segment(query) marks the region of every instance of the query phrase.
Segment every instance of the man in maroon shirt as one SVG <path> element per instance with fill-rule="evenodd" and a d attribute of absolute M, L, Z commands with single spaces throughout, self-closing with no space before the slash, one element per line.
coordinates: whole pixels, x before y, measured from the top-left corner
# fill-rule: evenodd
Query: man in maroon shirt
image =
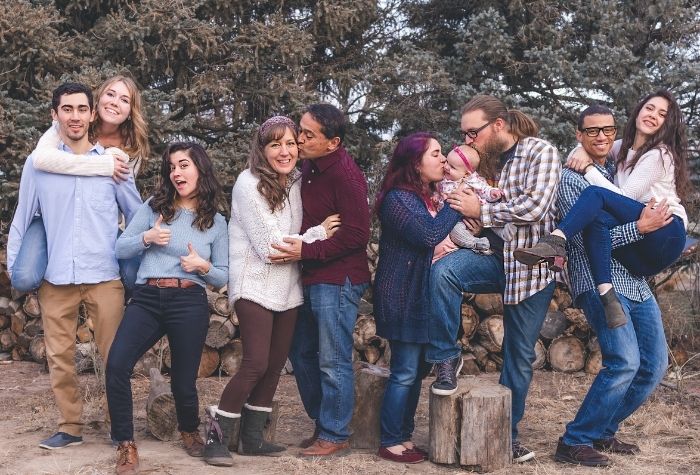
<path fill-rule="evenodd" d="M 366 253 L 370 223 L 365 176 L 342 145 L 346 124 L 345 116 L 339 109 L 327 104 L 314 104 L 307 107 L 301 118 L 298 140 L 299 155 L 303 160 L 301 193 L 303 208 L 302 233 L 311 227 L 321 224 L 328 215 L 340 214 L 341 225 L 336 233 L 327 240 L 305 243 L 297 239 L 285 239 L 287 246 L 274 246 L 280 253 L 269 257 L 274 261 L 302 260 L 302 281 L 304 288 L 304 303 L 299 314 L 290 356 L 301 398 L 307 413 L 315 422 L 314 436 L 302 442 L 302 456 L 319 456 L 336 455 L 349 451 L 349 424 L 353 413 L 354 389 L 352 362 L 353 333 L 359 300 L 368 286 L 370 279 Z"/>

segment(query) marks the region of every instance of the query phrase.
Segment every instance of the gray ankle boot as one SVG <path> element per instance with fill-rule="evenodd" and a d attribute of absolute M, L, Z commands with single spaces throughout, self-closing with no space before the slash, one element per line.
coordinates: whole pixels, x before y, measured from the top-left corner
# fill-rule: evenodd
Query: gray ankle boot
<path fill-rule="evenodd" d="M 229 449 L 229 444 L 239 426 L 240 418 L 240 414 L 230 413 L 220 410 L 215 406 L 209 406 L 206 411 L 207 415 L 206 438 L 203 454 L 203 458 L 206 463 L 216 466 L 233 466 L 233 459 Z"/>
<path fill-rule="evenodd" d="M 257 407 L 246 404 L 241 412 L 241 422 L 239 454 L 244 455 L 271 455 L 276 456 L 287 448 L 273 444 L 264 440 L 263 435 L 263 430 L 272 410 L 268 408 Z"/>

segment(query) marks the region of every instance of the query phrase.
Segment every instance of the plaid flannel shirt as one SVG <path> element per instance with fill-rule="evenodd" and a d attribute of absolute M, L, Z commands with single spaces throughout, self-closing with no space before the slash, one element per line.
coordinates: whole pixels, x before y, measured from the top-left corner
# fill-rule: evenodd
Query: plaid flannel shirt
<path fill-rule="evenodd" d="M 571 293 L 574 300 L 581 294 L 596 288 L 590 269 L 590 265 L 585 250 L 581 234 L 577 234 L 567 241 L 567 267 L 569 276 Z M 623 265 L 613 258 L 611 262 L 611 269 L 612 283 L 616 291 L 631 300 L 641 302 L 652 296 L 651 290 L 645 278 L 631 275 Z M 561 217 L 567 214 L 579 197 L 582 191 L 590 185 L 582 175 L 570 169 L 563 170 L 557 198 L 557 206 Z M 613 249 L 638 241 L 644 237 L 639 232 L 635 222 L 631 222 L 615 227 L 610 230 Z M 613 180 L 615 170 L 613 161 L 609 159 L 605 166 L 595 165 L 598 170 L 609 180 Z"/>
<path fill-rule="evenodd" d="M 544 289 L 555 278 L 544 263 L 530 268 L 516 261 L 513 256 L 513 251 L 520 247 L 532 247 L 543 236 L 553 231 L 556 212 L 555 199 L 561 172 L 561 162 L 556 148 L 544 140 L 533 137 L 525 137 L 518 142 L 513 157 L 504 164 L 497 187 L 504 191 L 504 199 L 496 203 L 484 203 L 481 208 L 481 220 L 485 228 L 503 226 L 508 223 L 514 223 L 518 232 L 512 241 L 504 242 L 504 269 L 506 276 L 506 286 L 504 294 L 504 305 L 514 305 Z"/>

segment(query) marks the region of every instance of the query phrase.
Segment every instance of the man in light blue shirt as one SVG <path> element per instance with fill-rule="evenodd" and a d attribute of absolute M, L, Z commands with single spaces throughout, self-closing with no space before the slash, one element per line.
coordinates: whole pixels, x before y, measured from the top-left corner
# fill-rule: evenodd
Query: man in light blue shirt
<path fill-rule="evenodd" d="M 31 155 L 25 162 L 20 184 L 18 204 L 10 229 L 7 254 L 8 268 L 11 273 L 24 235 L 35 214 L 40 210 L 46 232 L 48 249 L 48 265 L 38 294 L 41 307 L 46 349 L 52 387 L 60 413 L 58 433 L 40 443 L 41 448 L 56 449 L 82 443 L 82 397 L 74 367 L 75 335 L 80 303 L 84 304 L 93 325 L 98 350 L 105 360 L 123 314 L 124 289 L 119 277 L 119 268 L 115 255 L 115 247 L 120 210 L 128 223 L 142 202 L 131 174 L 126 182 L 116 183 L 109 177 L 88 177 L 53 174 L 35 170 Z M 104 147 L 89 142 L 88 129 L 93 113 L 93 98 L 91 90 L 83 84 L 65 83 L 53 91 L 51 115 L 58 124 L 61 149 L 77 154 L 98 155 L 104 153 Z"/>

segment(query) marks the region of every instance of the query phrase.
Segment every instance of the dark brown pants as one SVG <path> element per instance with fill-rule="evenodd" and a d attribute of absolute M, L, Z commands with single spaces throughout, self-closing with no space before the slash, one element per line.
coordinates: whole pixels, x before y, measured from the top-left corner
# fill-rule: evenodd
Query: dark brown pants
<path fill-rule="evenodd" d="M 286 361 L 291 344 L 297 319 L 298 307 L 282 312 L 273 312 L 251 301 L 240 299 L 234 305 L 239 322 L 240 335 L 243 342 L 243 357 L 240 369 L 229 381 L 222 394 L 219 407 L 223 411 L 240 413 L 244 403 L 260 407 L 270 407 L 277 387 L 281 371 Z"/>

